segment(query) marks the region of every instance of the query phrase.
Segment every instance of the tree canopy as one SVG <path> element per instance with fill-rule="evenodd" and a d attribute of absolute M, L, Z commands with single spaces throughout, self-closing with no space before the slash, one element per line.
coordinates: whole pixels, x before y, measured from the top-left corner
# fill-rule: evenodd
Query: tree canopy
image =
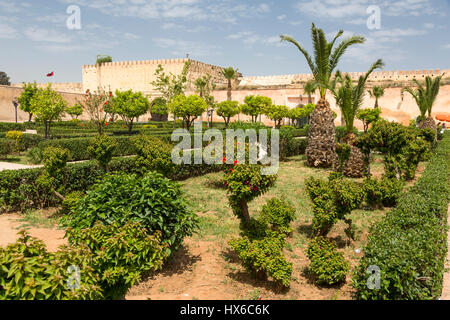
<path fill-rule="evenodd" d="M 38 88 L 36 82 L 32 83 L 23 83 L 23 90 L 21 94 L 18 98 L 18 103 L 19 101 L 20 106 L 19 108 L 23 111 L 29 113 L 29 121 L 31 121 L 33 113 L 32 114 L 31 107 L 31 101 L 33 97 L 37 94 L 38 90 Z"/>
<path fill-rule="evenodd" d="M 225 122 L 226 127 L 228 128 L 229 123 L 232 117 L 233 117 L 240 113 L 240 107 L 238 102 L 236 101 L 224 101 L 222 102 L 217 104 L 217 108 L 216 111 L 217 115 L 223 118 Z"/>
<path fill-rule="evenodd" d="M 169 109 L 176 117 L 180 117 L 184 120 L 188 130 L 189 130 L 194 120 L 195 120 L 205 112 L 208 108 L 208 106 L 204 99 L 196 95 L 185 96 L 183 95 L 177 95 L 169 104 Z"/>
<path fill-rule="evenodd" d="M 131 133 L 134 120 L 136 118 L 147 113 L 150 107 L 150 103 L 148 99 L 140 92 L 134 92 L 131 90 L 126 91 L 122 91 L 116 90 L 115 96 L 112 100 L 113 109 L 115 113 L 121 116 L 128 128 Z"/>
<path fill-rule="evenodd" d="M 252 122 L 256 122 L 257 121 L 257 117 L 262 114 L 265 114 L 268 109 L 272 104 L 272 100 L 268 97 L 257 95 L 258 96 L 250 95 L 246 97 L 245 96 L 244 103 L 241 107 L 242 112 L 246 115 L 251 116 L 252 120 Z"/>
<path fill-rule="evenodd" d="M 6 73 L 2 71 L 0 71 L 0 85 L 4 85 L 8 86 L 11 85 L 10 80 L 10 79 Z"/>

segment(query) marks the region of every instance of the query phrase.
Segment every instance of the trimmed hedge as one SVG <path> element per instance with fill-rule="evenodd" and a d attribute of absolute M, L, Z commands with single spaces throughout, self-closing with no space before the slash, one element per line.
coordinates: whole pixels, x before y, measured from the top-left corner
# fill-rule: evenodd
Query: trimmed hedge
<path fill-rule="evenodd" d="M 354 273 L 353 286 L 357 289 L 356 298 L 367 300 L 424 300 L 437 299 L 441 295 L 445 260 L 447 253 L 447 210 L 450 197 L 450 135 L 446 134 L 444 140 L 440 142 L 427 168 L 415 186 L 400 197 L 397 207 L 389 212 L 383 220 L 373 227 L 364 251 L 364 255 Z M 376 289 L 377 281 L 370 282 L 377 278 L 368 271 L 370 266 L 375 266 L 380 269 L 379 278 L 379 289 Z M 375 284 L 375 289 L 369 289 L 368 283 Z"/>
<path fill-rule="evenodd" d="M 43 173 L 44 168 L 32 168 L 34 169 L 11 170 L 0 171 L 0 212 L 2 211 L 41 207 L 56 205 L 60 202 L 51 191 L 42 189 L 36 182 L 37 178 Z M 77 191 L 85 191 L 100 180 L 104 175 L 104 171 L 97 165 L 95 161 L 89 161 L 85 162 L 68 164 L 63 176 L 58 178 L 55 184 L 64 189 L 66 193 Z M 184 180 L 188 178 L 203 175 L 208 173 L 220 171 L 223 165 L 209 165 L 205 164 L 197 165 L 177 165 L 169 178 L 175 180 Z M 136 166 L 135 157 L 127 157 L 125 158 L 115 158 L 109 164 L 109 168 L 110 172 L 116 172 L 134 174 L 141 174 L 142 168 Z"/>

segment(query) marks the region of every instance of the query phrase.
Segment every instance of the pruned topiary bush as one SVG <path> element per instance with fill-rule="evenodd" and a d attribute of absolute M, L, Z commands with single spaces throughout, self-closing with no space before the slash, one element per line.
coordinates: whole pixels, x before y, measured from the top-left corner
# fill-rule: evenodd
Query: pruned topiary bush
<path fill-rule="evenodd" d="M 335 285 L 344 282 L 349 271 L 349 265 L 342 253 L 337 251 L 337 247 L 335 242 L 321 236 L 319 236 L 312 239 L 309 243 L 307 250 L 307 256 L 310 261 L 309 272 L 315 277 L 318 284 L 327 285 Z"/>

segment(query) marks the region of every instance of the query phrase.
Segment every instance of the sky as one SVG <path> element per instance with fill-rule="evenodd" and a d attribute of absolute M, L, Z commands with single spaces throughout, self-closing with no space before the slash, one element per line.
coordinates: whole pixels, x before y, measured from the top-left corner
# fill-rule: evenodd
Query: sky
<path fill-rule="evenodd" d="M 285 34 L 293 37 L 312 53 L 310 30 L 312 23 L 324 30 L 329 40 L 340 30 L 344 30 L 344 36 L 359 35 L 366 37 L 366 43 L 354 46 L 347 52 L 337 68 L 344 72 L 365 72 L 379 57 L 385 61 L 385 70 L 450 69 L 450 0 L 260 0 L 18 0 L 0 0 L 0 71 L 6 72 L 13 83 L 34 81 L 47 82 L 46 74 L 53 71 L 55 75 L 53 82 L 82 82 L 81 65 L 95 63 L 98 54 L 109 55 L 116 61 L 185 58 L 188 53 L 190 58 L 214 65 L 235 67 L 245 76 L 311 73 L 302 54 L 292 44 L 280 41 L 280 35 Z"/>

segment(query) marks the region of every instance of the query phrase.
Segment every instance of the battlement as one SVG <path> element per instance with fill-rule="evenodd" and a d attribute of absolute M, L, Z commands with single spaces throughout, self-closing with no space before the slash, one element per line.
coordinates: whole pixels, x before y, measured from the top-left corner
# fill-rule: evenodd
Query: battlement
<path fill-rule="evenodd" d="M 431 75 L 432 77 L 444 74 L 446 78 L 450 76 L 450 69 L 443 70 L 437 69 L 435 70 L 423 70 L 401 71 L 382 71 L 374 72 L 369 76 L 368 80 L 374 82 L 381 81 L 379 82 L 396 81 L 410 81 L 414 79 L 419 80 Z M 242 77 L 241 79 L 240 86 L 287 86 L 306 82 L 314 77 L 312 74 L 292 74 L 288 75 L 259 76 L 247 77 Z M 364 72 L 350 72 L 349 74 L 352 80 L 356 81 L 366 73 Z"/>

